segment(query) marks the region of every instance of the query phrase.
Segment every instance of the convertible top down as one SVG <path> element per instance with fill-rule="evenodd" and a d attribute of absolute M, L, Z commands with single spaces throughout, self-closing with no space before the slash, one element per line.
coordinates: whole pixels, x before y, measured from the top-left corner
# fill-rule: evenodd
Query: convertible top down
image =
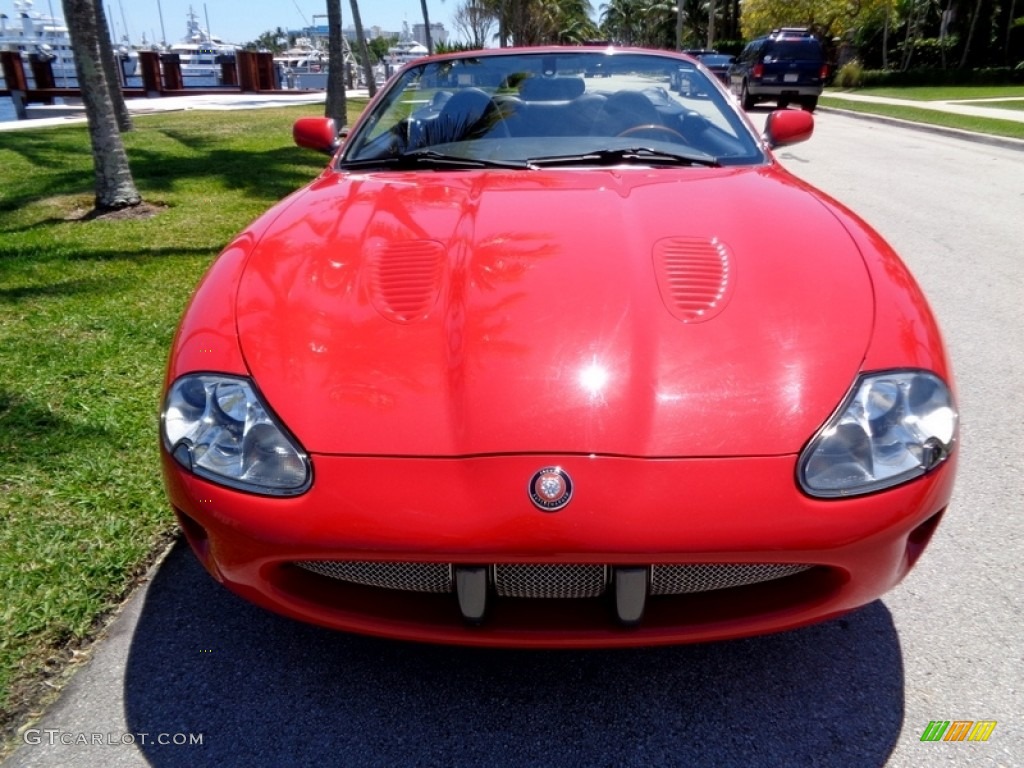
<path fill-rule="evenodd" d="M 719 81 L 697 61 L 679 54 L 628 49 L 538 48 L 449 54 L 413 62 L 393 77 L 342 142 L 332 120 L 308 117 L 295 125 L 297 143 L 332 154 L 320 177 L 274 207 L 233 240 L 210 268 L 185 312 L 170 354 L 160 432 L 166 492 L 191 546 L 212 576 L 245 598 L 286 615 L 343 630 L 415 640 L 495 646 L 589 647 L 706 641 L 776 631 L 827 619 L 876 599 L 904 576 L 922 553 L 950 501 L 956 464 L 957 416 L 950 366 L 926 300 L 894 251 L 853 213 L 783 170 L 771 149 L 810 136 L 814 118 L 800 110 L 776 111 L 760 136 Z M 687 89 L 667 89 L 684 72 Z"/>

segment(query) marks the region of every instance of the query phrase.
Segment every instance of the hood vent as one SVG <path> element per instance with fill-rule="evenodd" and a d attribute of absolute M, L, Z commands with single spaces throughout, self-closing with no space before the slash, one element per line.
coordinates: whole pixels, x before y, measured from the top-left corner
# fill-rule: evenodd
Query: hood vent
<path fill-rule="evenodd" d="M 733 262 L 728 247 L 717 239 L 683 238 L 666 238 L 655 243 L 653 257 L 657 279 L 663 301 L 675 317 L 685 323 L 704 322 L 719 314 L 728 302 L 736 279 Z"/>
<path fill-rule="evenodd" d="M 388 243 L 382 243 L 376 248 L 371 248 L 369 254 L 369 270 L 372 300 L 377 310 L 389 320 L 406 323 L 424 319 L 437 301 L 442 279 L 445 250 L 443 245 L 436 241 L 425 240 Z"/>

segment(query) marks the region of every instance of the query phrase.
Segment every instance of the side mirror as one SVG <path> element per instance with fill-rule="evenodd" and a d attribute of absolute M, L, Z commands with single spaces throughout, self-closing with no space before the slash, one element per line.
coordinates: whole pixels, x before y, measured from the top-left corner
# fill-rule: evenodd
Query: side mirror
<path fill-rule="evenodd" d="M 332 155 L 341 143 L 341 139 L 334 119 L 319 117 L 299 118 L 293 125 L 293 139 L 299 147 L 310 149 Z"/>
<path fill-rule="evenodd" d="M 804 110 L 788 109 L 772 111 L 767 117 L 762 138 L 769 147 L 773 149 L 782 146 L 797 143 L 809 139 L 813 132 L 814 122 L 812 114 Z"/>

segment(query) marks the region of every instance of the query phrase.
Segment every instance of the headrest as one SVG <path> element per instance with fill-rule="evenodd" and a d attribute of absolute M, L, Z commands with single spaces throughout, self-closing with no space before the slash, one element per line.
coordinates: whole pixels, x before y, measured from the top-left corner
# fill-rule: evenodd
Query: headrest
<path fill-rule="evenodd" d="M 568 101 L 584 93 L 585 84 L 582 78 L 576 77 L 530 77 L 520 84 L 520 96 L 526 101 Z"/>

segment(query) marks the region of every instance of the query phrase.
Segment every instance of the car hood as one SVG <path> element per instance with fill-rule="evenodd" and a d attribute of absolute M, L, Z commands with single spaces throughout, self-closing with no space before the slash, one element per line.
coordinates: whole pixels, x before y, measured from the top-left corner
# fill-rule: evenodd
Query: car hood
<path fill-rule="evenodd" d="M 652 457 L 778 455 L 797 452 L 837 406 L 861 368 L 873 321 L 872 289 L 863 259 L 827 205 L 806 187 L 775 167 L 749 169 L 634 169 L 326 175 L 290 200 L 250 255 L 239 285 L 236 310 L 241 347 L 248 367 L 268 404 L 309 452 L 410 456 L 457 456 L 511 453 L 589 453 Z"/>

